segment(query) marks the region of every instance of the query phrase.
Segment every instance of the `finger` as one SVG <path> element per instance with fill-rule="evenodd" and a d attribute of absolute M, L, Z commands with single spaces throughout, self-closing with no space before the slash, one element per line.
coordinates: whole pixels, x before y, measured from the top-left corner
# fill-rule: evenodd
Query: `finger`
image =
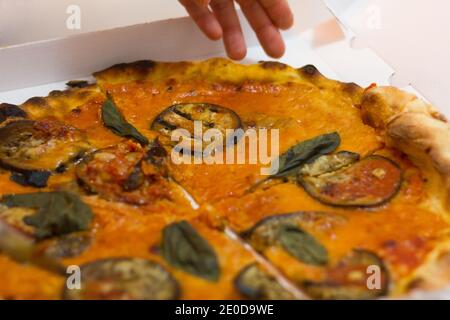
<path fill-rule="evenodd" d="M 193 19 L 197 25 L 203 32 L 206 36 L 212 40 L 218 40 L 222 38 L 222 28 L 216 18 L 214 14 L 206 7 L 201 7 L 196 4 L 193 0 L 180 0 L 180 3 L 184 6 L 188 13 Z"/>
<path fill-rule="evenodd" d="M 266 53 L 271 57 L 278 58 L 284 54 L 285 50 L 285 46 L 279 30 L 273 23 L 262 6 L 258 1 L 246 0 L 240 0 L 239 2 L 243 12 L 256 34 Z"/>
<path fill-rule="evenodd" d="M 246 55 L 247 51 L 245 42 L 242 30 L 236 10 L 234 6 L 234 0 L 213 0 L 210 5 L 223 30 L 224 44 L 228 55 L 231 59 L 238 60 L 242 60 Z"/>
<path fill-rule="evenodd" d="M 294 20 L 293 14 L 291 10 L 287 1 L 285 0 L 258 0 L 275 25 L 279 28 L 285 30 L 293 26 Z"/>
<path fill-rule="evenodd" d="M 211 0 L 194 0 L 194 1 L 198 6 L 203 7 L 207 7 L 209 4 Z"/>

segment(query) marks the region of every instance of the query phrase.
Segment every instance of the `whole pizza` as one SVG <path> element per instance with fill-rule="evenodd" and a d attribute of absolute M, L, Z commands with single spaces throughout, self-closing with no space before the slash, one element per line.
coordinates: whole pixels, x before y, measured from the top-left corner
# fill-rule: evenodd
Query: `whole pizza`
<path fill-rule="evenodd" d="M 368 299 L 407 297 L 411 292 L 438 290 L 450 284 L 450 127 L 445 118 L 429 104 L 396 88 L 373 85 L 368 88 L 327 79 L 312 65 L 296 69 L 277 62 L 262 62 L 256 65 L 241 65 L 222 58 L 198 62 L 165 63 L 145 61 L 117 65 L 93 74 L 97 82 L 70 81 L 66 91 L 53 91 L 46 97 L 34 97 L 19 106 L 5 103 L 0 106 L 0 298 L 7 299 Z"/>

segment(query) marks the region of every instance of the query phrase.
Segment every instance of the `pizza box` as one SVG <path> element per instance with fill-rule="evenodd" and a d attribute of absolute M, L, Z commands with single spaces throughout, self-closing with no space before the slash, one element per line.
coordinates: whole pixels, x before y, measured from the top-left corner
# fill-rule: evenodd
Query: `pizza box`
<path fill-rule="evenodd" d="M 70 80 L 94 80 L 91 75 L 95 71 L 101 70 L 117 63 L 148 59 L 159 61 L 197 60 L 220 56 L 225 57 L 222 43 L 207 41 L 191 20 L 186 17 L 182 17 L 108 29 L 8 46 L 0 48 L 0 103 L 5 102 L 19 104 L 34 96 L 44 96 L 53 90 L 61 90 L 66 88 L 65 83 Z M 309 64 L 315 65 L 325 76 L 347 82 L 354 82 L 365 87 L 375 83 L 379 85 L 391 85 L 391 79 L 396 70 L 373 50 L 368 48 L 355 49 L 352 45 L 358 37 L 354 30 L 358 30 L 352 22 L 354 15 L 361 14 L 361 3 L 371 0 L 358 1 L 352 0 L 327 0 L 323 2 L 315 0 L 289 1 L 296 15 L 296 24 L 291 30 L 284 32 L 287 48 L 286 53 L 280 61 L 295 67 L 299 67 Z M 247 57 L 242 63 L 256 63 L 262 60 L 269 60 L 258 43 L 248 24 L 244 21 L 243 28 L 249 48 Z M 446 291 L 427 294 L 417 293 L 412 298 L 450 298 L 450 288 Z M 412 86 L 410 81 L 403 88 L 431 101 Z M 450 109 L 441 109 L 449 117 Z"/>
<path fill-rule="evenodd" d="M 339 17 L 340 21 L 355 33 L 356 37 L 352 43 L 352 47 L 359 48 L 370 47 L 381 57 L 387 61 L 395 70 L 390 80 L 393 86 L 400 87 L 412 85 L 433 104 L 441 109 L 446 115 L 450 117 L 450 96 L 447 91 L 450 86 L 450 79 L 447 75 L 447 71 L 450 70 L 450 43 L 443 32 L 445 30 L 450 30 L 450 21 L 447 17 L 447 13 L 450 9 L 450 2 L 446 0 L 425 1 L 421 0 L 326 0 L 328 4 Z M 343 6 L 346 1 L 347 5 Z"/>
<path fill-rule="evenodd" d="M 64 89 L 66 80 L 90 77 L 91 73 L 120 62 L 128 62 L 144 59 L 171 61 L 204 59 L 217 56 L 225 56 L 221 42 L 208 42 L 191 20 L 186 18 L 170 19 L 122 27 L 15 45 L 7 46 L 0 49 L 0 102 L 21 103 L 31 96 L 44 95 L 54 89 Z M 298 67 L 308 64 L 314 64 L 326 76 L 367 86 L 374 82 L 383 85 L 389 84 L 389 78 L 393 71 L 385 62 L 369 50 L 352 50 L 348 43 L 353 36 L 351 32 L 341 29 L 338 22 L 324 3 L 316 0 L 290 1 L 298 17 L 295 26 L 285 34 L 287 45 L 287 53 L 280 61 Z M 244 63 L 255 63 L 268 58 L 260 47 L 248 24 L 244 23 L 243 27 L 249 49 L 248 55 Z"/>

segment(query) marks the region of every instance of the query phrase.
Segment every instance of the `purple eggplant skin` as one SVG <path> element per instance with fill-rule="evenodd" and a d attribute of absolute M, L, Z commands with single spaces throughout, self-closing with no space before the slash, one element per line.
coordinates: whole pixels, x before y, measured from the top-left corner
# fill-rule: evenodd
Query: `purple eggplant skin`
<path fill-rule="evenodd" d="M 70 258 L 78 256 L 88 249 L 92 242 L 92 237 L 89 232 L 75 232 L 64 235 L 52 238 L 39 242 L 39 249 L 47 255 L 55 259 L 59 259 Z"/>
<path fill-rule="evenodd" d="M 335 171 L 325 172 L 325 174 L 314 177 L 300 174 L 297 178 L 297 183 L 312 197 L 323 204 L 334 207 L 351 208 L 372 208 L 381 206 L 390 202 L 399 192 L 401 188 L 403 180 L 403 172 L 399 165 L 391 159 L 378 155 L 371 155 L 353 163 L 346 167 L 341 168 Z M 370 162 L 374 162 L 377 161 L 383 164 L 385 169 L 387 167 L 396 179 L 391 185 L 385 185 L 379 188 L 389 191 L 382 197 L 367 199 L 371 194 L 367 194 L 365 198 L 355 199 L 350 200 L 340 199 L 341 193 L 337 193 L 336 197 L 328 196 L 332 189 L 333 181 L 333 177 L 344 177 L 346 173 L 350 177 L 357 178 L 357 175 L 353 176 L 354 172 L 352 172 L 353 169 L 365 165 L 370 165 Z M 326 187 L 322 188 L 324 190 L 320 190 L 313 185 L 314 178 L 317 182 L 319 178 Z M 352 183 L 356 183 L 349 178 L 347 180 Z"/>
<path fill-rule="evenodd" d="M 37 188 L 46 188 L 48 180 L 51 174 L 51 171 L 39 170 L 32 170 L 22 173 L 16 172 L 12 172 L 10 178 L 13 182 L 17 183 L 23 186 L 29 186 Z"/>
<path fill-rule="evenodd" d="M 67 169 L 67 166 L 77 161 L 84 156 L 91 148 L 83 132 L 75 128 L 60 122 L 51 120 L 35 121 L 27 119 L 16 119 L 13 121 L 9 121 L 0 127 L 0 166 L 12 173 L 11 180 L 19 184 L 39 188 L 45 187 L 48 179 L 52 173 L 60 173 Z M 47 150 L 43 154 L 41 149 Z M 61 150 L 67 151 L 65 154 Z"/>
<path fill-rule="evenodd" d="M 255 300 L 291 300 L 295 299 L 294 295 L 282 286 L 281 285 L 276 278 L 271 275 L 256 263 L 252 263 L 252 264 L 245 266 L 234 279 L 234 286 L 239 293 L 245 298 Z"/>
<path fill-rule="evenodd" d="M 304 281 L 299 285 L 305 293 L 313 299 L 324 300 L 361 300 L 376 299 L 385 296 L 389 294 L 391 276 L 388 268 L 382 259 L 376 253 L 362 249 L 354 249 L 340 260 L 334 265 L 327 268 L 327 275 L 323 281 Z M 370 274 L 367 273 L 368 267 L 378 266 L 380 273 L 381 279 L 380 283 L 381 287 L 377 289 L 372 289 L 368 288 L 367 281 Z M 362 277 L 357 276 L 352 278 L 351 274 L 358 274 Z M 341 277 L 344 272 L 349 276 Z"/>
<path fill-rule="evenodd" d="M 107 258 L 90 262 L 81 266 L 81 289 L 69 289 L 65 284 L 62 293 L 62 297 L 66 300 L 85 300 L 89 299 L 102 300 L 172 300 L 179 299 L 181 293 L 178 281 L 164 268 L 158 263 L 151 260 L 138 258 L 116 257 L 114 258 Z M 98 285 L 104 282 L 104 285 Z M 88 285 L 93 282 L 92 286 Z"/>

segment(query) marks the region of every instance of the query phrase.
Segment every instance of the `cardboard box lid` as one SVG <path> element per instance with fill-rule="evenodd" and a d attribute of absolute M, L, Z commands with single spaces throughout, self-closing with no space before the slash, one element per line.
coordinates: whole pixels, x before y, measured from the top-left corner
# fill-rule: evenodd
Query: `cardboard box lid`
<path fill-rule="evenodd" d="M 64 87 L 61 83 L 50 85 L 45 84 L 76 78 L 83 78 L 95 71 L 119 62 L 126 62 L 142 59 L 167 60 L 191 60 L 224 55 L 222 43 L 207 41 L 189 18 L 181 18 L 141 24 L 107 30 L 13 46 L 0 49 L 0 68 L 2 75 L 0 79 L 0 100 L 19 104 L 28 96 L 45 94 L 52 89 Z M 350 30 L 342 30 L 335 18 L 321 1 L 314 0 L 290 1 L 291 5 L 297 17 L 295 27 L 286 34 L 288 51 L 281 61 L 297 67 L 310 63 L 316 64 L 325 75 L 349 82 L 354 82 L 366 86 L 373 82 L 388 86 L 390 77 L 395 71 L 370 49 L 353 50 L 349 44 L 355 34 Z M 344 18 L 357 11 L 356 3 L 362 3 L 367 1 L 344 0 L 328 0 L 328 3 L 347 25 L 351 25 Z M 243 26 L 249 47 L 249 54 L 246 63 L 267 59 L 257 42 L 256 38 L 245 21 Z"/>
<path fill-rule="evenodd" d="M 354 47 L 359 48 L 370 47 L 395 70 L 390 83 L 396 87 L 412 86 L 446 114 L 450 117 L 450 95 L 447 90 L 450 86 L 450 78 L 446 75 L 450 68 L 450 45 L 447 32 L 450 28 L 450 20 L 447 15 L 450 10 L 450 2 L 446 0 L 425 1 L 421 0 L 398 0 L 394 1 L 386 0 L 326 0 L 327 3 L 338 16 L 341 22 L 355 34 Z"/>

